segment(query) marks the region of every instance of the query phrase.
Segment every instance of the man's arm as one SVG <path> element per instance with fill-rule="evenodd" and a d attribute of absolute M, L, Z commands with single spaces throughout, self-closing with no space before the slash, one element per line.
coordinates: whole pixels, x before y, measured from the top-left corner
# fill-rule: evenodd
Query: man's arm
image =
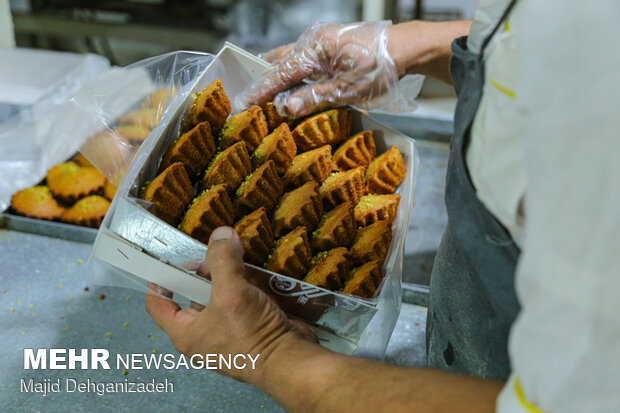
<path fill-rule="evenodd" d="M 412 21 L 391 26 L 389 30 L 388 49 L 396 65 L 400 78 L 406 74 L 420 74 L 436 78 L 450 84 L 452 83 L 449 71 L 449 63 L 452 41 L 457 38 L 468 34 L 472 21 L 467 19 L 462 21 L 436 22 Z"/>
<path fill-rule="evenodd" d="M 176 348 L 186 355 L 215 353 L 228 354 L 259 354 L 255 369 L 219 371 L 221 373 L 252 384 L 269 394 L 284 407 L 293 412 L 367 411 L 466 412 L 493 412 L 495 399 L 503 383 L 432 370 L 398 367 L 334 353 L 318 345 L 310 329 L 305 324 L 292 322 L 267 295 L 246 280 L 242 258 L 244 249 L 232 228 L 220 227 L 211 236 L 206 260 L 199 272 L 210 273 L 213 288 L 209 305 L 200 312 L 193 309 L 182 310 L 176 303 L 152 294 L 147 295 L 146 308 L 157 324 L 168 334 Z"/>
<path fill-rule="evenodd" d="M 420 413 L 429 412 L 493 412 L 496 398 L 503 386 L 502 382 L 483 379 L 431 369 L 401 367 L 334 353 L 313 343 L 293 340 L 289 343 L 284 343 L 264 364 L 260 373 L 252 383 L 270 395 L 285 408 L 293 412 L 341 412 L 345 411 L 398 412 L 403 411 Z"/>
<path fill-rule="evenodd" d="M 249 88 L 238 99 L 239 104 L 247 106 L 273 100 L 279 111 L 294 117 L 304 116 L 332 105 L 360 105 L 398 89 L 398 79 L 406 74 L 424 74 L 451 83 L 449 72 L 449 61 L 452 41 L 456 38 L 467 34 L 472 21 L 460 21 L 434 23 L 413 21 L 389 26 L 381 22 L 356 23 L 348 25 L 320 23 L 314 24 L 303 33 L 296 43 L 280 47 L 265 54 L 263 58 L 274 64 Z M 282 93 L 308 78 L 318 78 L 316 82 L 297 88 L 288 95 Z"/>

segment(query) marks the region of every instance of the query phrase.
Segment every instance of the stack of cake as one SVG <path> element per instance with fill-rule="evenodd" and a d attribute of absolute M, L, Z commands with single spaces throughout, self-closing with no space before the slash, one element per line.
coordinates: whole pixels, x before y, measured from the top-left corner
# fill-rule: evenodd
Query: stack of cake
<path fill-rule="evenodd" d="M 140 103 L 139 108 L 131 111 L 118 119 L 116 127 L 96 134 L 88 138 L 84 147 L 87 153 L 98 154 L 104 170 L 117 170 L 110 182 L 80 152 L 70 161 L 56 165 L 47 172 L 45 180 L 35 187 L 25 189 L 14 194 L 11 200 L 10 212 L 32 218 L 57 221 L 95 228 L 99 227 L 116 192 L 116 185 L 122 179 L 123 168 L 129 160 L 121 152 L 123 147 L 139 147 L 160 120 L 164 108 L 176 90 L 168 88 L 159 88 Z"/>
<path fill-rule="evenodd" d="M 271 103 L 253 107 L 229 117 L 231 106 L 220 81 L 216 81 L 195 95 L 187 116 L 184 132 L 172 142 L 161 159 L 159 173 L 141 189 L 141 197 L 152 204 L 151 211 L 162 220 L 206 244 L 213 230 L 221 225 L 234 226 L 245 248 L 245 259 L 248 263 L 331 290 L 366 298 L 373 297 L 382 280 L 381 270 L 391 242 L 391 224 L 395 217 L 400 198 L 395 192 L 406 173 L 401 153 L 393 146 L 377 157 L 372 131 L 363 131 L 350 137 L 351 113 L 341 109 L 333 109 L 299 120 L 286 119 L 280 116 Z"/>

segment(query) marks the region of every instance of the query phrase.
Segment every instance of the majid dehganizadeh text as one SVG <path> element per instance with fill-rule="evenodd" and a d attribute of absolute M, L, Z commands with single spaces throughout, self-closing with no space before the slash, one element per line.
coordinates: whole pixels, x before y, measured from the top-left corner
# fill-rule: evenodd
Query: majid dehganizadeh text
<path fill-rule="evenodd" d="M 133 370 L 144 370 L 157 369 L 173 370 L 192 369 L 197 370 L 244 369 L 249 368 L 254 370 L 260 354 L 196 354 L 188 357 L 182 354 L 163 353 L 157 354 L 147 354 L 137 353 L 117 354 L 112 363 L 108 349 L 24 349 L 24 370 L 85 370 L 112 369 L 111 364 L 118 370 L 123 370 L 123 374 Z M 22 377 L 20 381 L 20 392 L 25 393 L 37 393 L 43 395 L 51 393 L 68 392 L 93 393 L 99 395 L 107 393 L 157 393 L 174 392 L 174 385 L 166 378 L 162 380 L 132 381 L 126 378 L 120 381 L 101 382 L 93 381 L 88 378 L 84 379 L 69 378 L 34 378 Z"/>

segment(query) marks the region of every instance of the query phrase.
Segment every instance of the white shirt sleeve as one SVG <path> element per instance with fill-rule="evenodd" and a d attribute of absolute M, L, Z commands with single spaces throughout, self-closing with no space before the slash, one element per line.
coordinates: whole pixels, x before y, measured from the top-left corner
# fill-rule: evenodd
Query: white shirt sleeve
<path fill-rule="evenodd" d="M 616 0 L 602 0 L 586 3 L 575 0 L 521 0 L 519 4 L 522 30 L 518 38 L 517 108 L 523 115 L 523 134 L 528 182 L 525 197 L 525 230 L 516 282 L 522 309 L 511 331 L 509 349 L 514 373 L 498 399 L 497 412 L 620 412 L 620 110 L 620 52 L 617 45 L 620 34 L 620 3 Z M 518 381 L 522 391 L 516 391 Z"/>
<path fill-rule="evenodd" d="M 478 0 L 477 8 L 474 17 L 468 36 L 467 45 L 469 50 L 479 55 L 483 41 L 490 35 L 499 20 L 510 3 L 511 0 Z"/>

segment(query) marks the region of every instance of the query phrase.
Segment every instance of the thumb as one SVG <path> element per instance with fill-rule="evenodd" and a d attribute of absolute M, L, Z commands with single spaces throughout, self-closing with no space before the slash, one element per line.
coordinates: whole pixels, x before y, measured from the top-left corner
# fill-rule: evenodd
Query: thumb
<path fill-rule="evenodd" d="M 233 285 L 241 281 L 245 282 L 245 268 L 243 262 L 243 247 L 237 233 L 230 227 L 218 227 L 210 236 L 206 258 L 206 263 L 214 288 L 218 285 Z"/>

